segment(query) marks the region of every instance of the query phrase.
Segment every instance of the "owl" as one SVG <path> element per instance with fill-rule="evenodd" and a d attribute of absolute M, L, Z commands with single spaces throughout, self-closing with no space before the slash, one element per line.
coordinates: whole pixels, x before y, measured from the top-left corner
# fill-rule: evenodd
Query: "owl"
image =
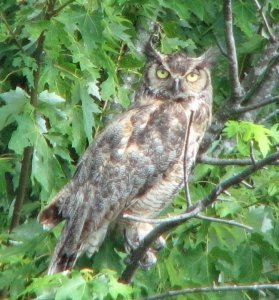
<path fill-rule="evenodd" d="M 211 118 L 212 90 L 210 72 L 214 56 L 210 50 L 199 57 L 193 58 L 183 53 L 161 54 L 148 42 L 145 51 L 148 61 L 146 65 L 141 87 L 131 108 L 118 116 L 109 124 L 88 148 L 82 157 L 72 178 L 69 182 L 40 213 L 39 220 L 45 227 L 52 227 L 65 219 L 61 235 L 53 254 L 49 266 L 48 273 L 51 274 L 71 269 L 79 256 L 85 253 L 91 255 L 98 250 L 111 226 L 115 223 L 126 239 L 125 247 L 128 252 L 138 246 L 140 242 L 153 228 L 151 224 L 136 222 L 123 218 L 124 213 L 143 218 L 156 218 L 165 207 L 169 205 L 175 195 L 183 185 L 184 171 L 184 155 L 186 164 L 186 172 L 188 176 L 193 166 L 202 139 Z M 156 247 L 164 245 L 164 241 L 161 237 L 154 248 L 148 250 L 141 263 L 143 267 L 147 266 L 156 261 Z M 187 153 L 184 152 L 187 139 Z M 190 125 L 190 115 L 192 120 Z"/>

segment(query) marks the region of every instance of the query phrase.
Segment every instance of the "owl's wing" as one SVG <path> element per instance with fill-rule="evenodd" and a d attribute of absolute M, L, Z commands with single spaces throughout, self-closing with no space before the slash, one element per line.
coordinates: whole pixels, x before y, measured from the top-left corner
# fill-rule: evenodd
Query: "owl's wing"
<path fill-rule="evenodd" d="M 152 186 L 177 158 L 181 152 L 181 146 L 178 141 L 184 138 L 171 131 L 167 120 L 169 113 L 166 108 L 166 116 L 161 119 L 162 109 L 160 103 L 132 109 L 113 121 L 87 150 L 81 160 L 76 173 L 72 179 L 57 195 L 54 199 L 40 214 L 39 221 L 49 227 L 55 225 L 65 219 L 65 225 L 53 255 L 49 270 L 49 274 L 70 269 L 74 263 L 78 255 L 86 250 L 93 253 L 103 240 L 110 222 L 112 222 L 134 198 Z M 169 137 L 167 145 L 162 141 L 162 136 Z M 185 131 L 178 123 L 175 129 L 179 128 L 184 132 Z"/>

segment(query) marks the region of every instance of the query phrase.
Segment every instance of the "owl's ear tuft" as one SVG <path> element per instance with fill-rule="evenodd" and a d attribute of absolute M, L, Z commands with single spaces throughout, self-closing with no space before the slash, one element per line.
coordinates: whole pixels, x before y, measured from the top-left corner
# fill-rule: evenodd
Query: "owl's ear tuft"
<path fill-rule="evenodd" d="M 199 57 L 201 61 L 200 65 L 198 65 L 202 68 L 204 68 L 205 67 L 210 69 L 211 68 L 214 66 L 220 53 L 219 49 L 215 47 L 211 47 L 213 48 L 209 48 L 203 55 Z"/>
<path fill-rule="evenodd" d="M 145 44 L 144 51 L 145 55 L 150 59 L 156 60 L 156 61 L 161 63 L 163 59 L 163 55 L 158 51 L 154 48 L 153 44 L 151 39 Z"/>

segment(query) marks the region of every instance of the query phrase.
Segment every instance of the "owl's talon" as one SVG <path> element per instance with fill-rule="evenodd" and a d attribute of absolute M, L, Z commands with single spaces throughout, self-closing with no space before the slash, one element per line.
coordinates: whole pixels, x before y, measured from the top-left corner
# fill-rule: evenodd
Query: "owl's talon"
<path fill-rule="evenodd" d="M 140 262 L 140 267 L 144 270 L 146 271 L 155 264 L 156 264 L 157 260 L 157 257 L 156 256 L 152 251 L 148 250 L 143 258 Z"/>
<path fill-rule="evenodd" d="M 163 237 L 159 237 L 154 243 L 152 248 L 157 251 L 159 251 L 166 247 L 166 242 L 164 238 Z"/>

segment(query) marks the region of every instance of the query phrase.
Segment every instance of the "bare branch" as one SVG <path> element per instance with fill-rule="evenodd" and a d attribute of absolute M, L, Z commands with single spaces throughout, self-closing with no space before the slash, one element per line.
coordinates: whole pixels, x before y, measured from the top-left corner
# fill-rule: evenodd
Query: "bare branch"
<path fill-rule="evenodd" d="M 238 174 L 220 183 L 203 199 L 199 201 L 187 209 L 186 213 L 171 218 L 167 218 L 160 224 L 153 229 L 141 242 L 138 248 L 132 251 L 130 257 L 129 261 L 131 262 L 124 271 L 121 276 L 120 281 L 124 283 L 129 283 L 133 276 L 139 265 L 139 261 L 143 258 L 144 254 L 151 245 L 159 236 L 177 226 L 183 223 L 189 219 L 195 217 L 205 208 L 209 206 L 215 202 L 220 194 L 227 189 L 232 186 L 240 183 L 245 179 L 258 170 L 271 163 L 279 159 L 279 151 L 270 155 L 264 159 L 258 161 L 253 165 L 247 168 Z"/>
<path fill-rule="evenodd" d="M 251 231 L 253 228 L 247 225 L 243 224 L 240 223 L 233 220 L 229 220 L 217 218 L 205 216 L 200 214 L 199 213 L 196 217 L 196 218 L 207 221 L 219 223 L 235 226 L 243 228 Z"/>
<path fill-rule="evenodd" d="M 10 26 L 4 14 L 4 13 L 1 12 L 0 14 L 0 18 L 4 21 L 3 22 L 5 25 L 11 36 L 18 47 L 22 52 L 26 52 L 25 51 L 18 39 L 16 35 Z"/>
<path fill-rule="evenodd" d="M 31 147 L 26 147 L 24 150 L 23 154 L 23 158 L 21 166 L 21 170 L 20 175 L 16 198 L 11 222 L 10 227 L 10 232 L 17 226 L 18 226 L 20 218 L 22 207 L 26 193 L 26 190 L 30 173 L 31 160 L 33 152 L 33 148 Z"/>
<path fill-rule="evenodd" d="M 191 288 L 179 290 L 171 291 L 164 293 L 145 298 L 143 299 L 146 300 L 154 300 L 163 299 L 176 296 L 189 294 L 198 293 L 226 292 L 231 291 L 235 292 L 236 291 L 256 291 L 260 292 L 263 290 L 279 290 L 279 284 L 275 283 L 277 284 L 266 284 L 244 285 L 237 285 L 239 286 L 233 285 L 217 286 L 198 288 Z"/>
<path fill-rule="evenodd" d="M 238 75 L 238 66 L 236 50 L 235 42 L 233 32 L 233 28 L 232 9 L 231 0 L 224 0 L 224 11 L 225 31 L 225 35 L 227 47 L 227 53 L 229 60 L 229 64 L 230 78 L 232 85 L 232 90 L 233 98 L 238 101 L 242 98 L 243 94 L 243 89 L 240 83 Z"/>
<path fill-rule="evenodd" d="M 259 0 L 254 0 L 254 4 L 255 2 L 256 7 L 260 14 L 262 18 L 265 29 L 266 27 L 266 32 L 267 30 L 269 37 L 270 35 L 270 40 L 273 42 L 277 41 L 276 40 L 272 32 L 265 15 L 261 6 L 258 1 Z"/>
<path fill-rule="evenodd" d="M 274 96 L 276 97 L 272 97 L 261 102 L 252 104 L 247 106 L 241 107 L 239 107 L 235 109 L 235 113 L 243 113 L 257 109 L 273 103 L 279 101 L 279 96 Z"/>
<path fill-rule="evenodd" d="M 184 157 L 183 162 L 184 184 L 185 196 L 186 200 L 187 208 L 191 206 L 191 196 L 189 191 L 188 178 L 189 171 L 187 171 L 187 156 L 189 141 L 190 137 L 190 133 L 193 119 L 193 114 L 195 113 L 191 110 L 190 116 L 187 128 L 185 135 Z"/>
<path fill-rule="evenodd" d="M 251 165 L 254 163 L 250 160 L 252 159 L 222 159 L 206 156 L 208 155 L 202 155 L 197 158 L 197 162 L 204 164 L 214 165 L 221 166 L 235 165 L 244 166 Z M 269 164 L 270 165 L 279 165 L 279 161 L 275 161 Z"/>
<path fill-rule="evenodd" d="M 249 145 L 250 157 L 252 163 L 254 166 L 256 161 L 255 159 L 253 146 L 254 146 L 253 140 L 251 140 Z"/>
<path fill-rule="evenodd" d="M 30 175 L 30 170 L 32 162 L 31 163 L 33 152 L 33 147 L 29 146 L 24 149 L 22 162 L 21 167 L 19 184 L 16 197 L 15 206 L 13 211 L 12 220 L 10 226 L 10 231 L 12 231 L 19 223 L 21 211 L 25 196 L 29 177 Z M 39 83 L 41 68 L 43 49 L 45 38 L 43 30 L 37 40 L 36 47 L 32 56 L 35 60 L 37 65 L 37 69 L 33 73 L 33 86 L 30 92 L 30 103 L 35 107 L 37 107 L 38 103 Z M 46 10 L 45 19 L 48 20 L 51 18 L 51 12 L 53 12 L 54 4 L 55 6 L 55 1 L 50 1 L 47 3 Z"/>
<path fill-rule="evenodd" d="M 157 224 L 161 224 L 170 221 L 176 220 L 180 220 L 182 215 L 182 219 L 188 218 L 188 216 L 192 217 L 192 213 L 190 214 L 182 214 L 177 216 L 173 216 L 168 218 L 155 219 L 151 219 L 143 218 L 127 214 L 123 214 L 123 218 L 128 220 L 142 223 Z M 239 227 L 249 230 L 253 230 L 253 228 L 247 225 L 243 224 L 240 223 L 233 220 L 229 220 L 211 217 L 206 216 L 198 214 L 199 215 L 193 216 L 196 218 L 208 221 L 220 223 Z"/>
<path fill-rule="evenodd" d="M 213 30 L 213 35 L 217 46 L 220 51 L 221 54 L 227 58 L 228 58 L 228 56 L 226 52 L 220 42 L 217 37 L 214 33 L 214 32 Z"/>
<path fill-rule="evenodd" d="M 276 110 L 272 112 L 265 117 L 258 121 L 259 124 L 263 124 L 265 123 L 272 118 L 277 115 L 279 115 L 279 109 L 276 109 Z"/>

